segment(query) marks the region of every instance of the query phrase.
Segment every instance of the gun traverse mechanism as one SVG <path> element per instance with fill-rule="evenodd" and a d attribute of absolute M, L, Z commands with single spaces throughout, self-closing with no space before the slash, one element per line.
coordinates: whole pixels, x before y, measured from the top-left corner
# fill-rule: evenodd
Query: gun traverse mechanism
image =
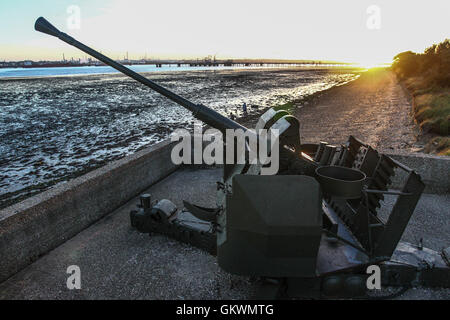
<path fill-rule="evenodd" d="M 268 176 L 260 175 L 262 165 L 249 163 L 224 166 L 223 180 L 218 183 L 217 208 L 204 208 L 185 202 L 183 211 L 179 209 L 168 199 L 151 201 L 151 195 L 142 195 L 138 209 L 130 213 L 131 225 L 140 232 L 163 234 L 202 249 L 217 256 L 220 267 L 233 274 L 262 277 L 273 281 L 262 281 L 259 298 L 299 297 L 318 298 L 357 297 L 366 295 L 366 267 L 376 264 L 381 267 L 383 285 L 406 286 L 413 284 L 450 287 L 449 267 L 445 258 L 435 251 L 399 242 L 424 188 L 420 176 L 412 170 L 351 136 L 347 142 L 337 146 L 322 142 L 318 144 L 301 144 L 298 119 L 285 112 L 269 109 L 260 118 L 255 129 L 280 129 L 280 169 L 277 175 Z M 54 36 L 94 57 L 191 111 L 194 117 L 223 132 L 229 129 L 250 130 L 236 122 L 203 105 L 193 103 L 92 49 L 59 30 L 42 17 L 36 20 L 35 30 Z M 386 221 L 378 213 L 385 195 L 395 195 L 397 200 Z M 405 172 L 407 177 L 399 190 L 389 189 L 394 175 L 399 170 Z M 423 268 L 424 260 L 430 268 Z"/>

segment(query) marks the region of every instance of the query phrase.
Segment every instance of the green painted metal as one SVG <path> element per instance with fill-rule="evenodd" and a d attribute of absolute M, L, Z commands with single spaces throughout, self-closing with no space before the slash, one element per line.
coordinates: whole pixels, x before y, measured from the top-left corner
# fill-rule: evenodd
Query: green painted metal
<path fill-rule="evenodd" d="M 313 177 L 295 175 L 271 176 L 237 175 L 233 179 L 232 193 L 227 195 L 227 203 L 226 240 L 218 246 L 218 263 L 225 270 L 234 274 L 273 277 L 314 277 L 316 273 L 317 254 L 322 234 L 322 196 L 319 184 Z"/>

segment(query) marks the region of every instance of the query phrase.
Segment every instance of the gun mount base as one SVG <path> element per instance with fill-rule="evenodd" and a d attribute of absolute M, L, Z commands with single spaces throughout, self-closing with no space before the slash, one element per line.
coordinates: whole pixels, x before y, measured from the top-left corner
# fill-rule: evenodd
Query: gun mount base
<path fill-rule="evenodd" d="M 236 241 L 226 260 L 228 269 L 235 273 L 260 277 L 260 287 L 255 298 L 261 299 L 290 298 L 326 299 L 347 298 L 387 298 L 374 295 L 372 290 L 367 290 L 368 266 L 375 265 L 380 267 L 382 287 L 398 287 L 407 288 L 413 286 L 438 287 L 450 287 L 450 268 L 445 254 L 399 241 L 424 187 L 419 175 L 410 169 L 351 137 L 349 142 L 337 148 L 331 148 L 332 152 L 326 152 L 330 147 L 325 143 L 310 146 L 309 150 L 301 150 L 314 160 L 311 164 L 312 168 L 324 166 L 339 166 L 361 171 L 368 177 L 364 182 L 360 198 L 350 199 L 335 196 L 326 192 L 319 198 L 322 227 L 320 240 L 314 259 L 314 271 L 301 275 L 260 273 L 261 269 L 258 265 L 241 268 L 242 259 L 232 257 L 253 244 L 264 254 L 258 258 L 270 263 L 272 255 L 276 252 L 278 259 L 292 249 L 282 245 L 268 250 L 274 237 L 262 242 L 253 236 L 274 230 L 270 225 L 264 226 L 268 221 L 266 216 L 253 227 L 252 221 L 258 221 L 259 209 L 252 204 L 261 197 L 269 199 L 274 185 L 267 181 L 258 186 L 256 194 L 248 190 L 248 185 L 232 184 L 227 194 L 227 228 L 233 228 L 233 217 L 248 217 L 248 210 L 255 210 L 252 220 L 237 223 L 235 230 L 239 236 L 232 241 Z M 206 251 L 213 255 L 222 254 L 218 249 L 218 234 L 224 233 L 219 222 L 215 220 L 222 212 L 221 206 L 215 209 L 200 208 L 185 202 L 185 210 L 179 210 L 168 200 L 155 201 L 151 204 L 148 196 L 144 196 L 138 209 L 132 212 L 130 216 L 132 225 L 141 232 L 162 234 Z M 381 206 L 385 194 L 397 196 L 397 200 L 387 220 L 383 222 L 377 215 L 377 209 Z M 406 181 L 399 191 L 388 189 L 396 170 L 404 170 L 407 174 Z M 237 196 L 236 187 L 242 192 L 240 202 L 246 202 L 248 207 L 244 213 L 241 205 L 232 205 L 232 197 Z M 313 170 L 297 172 L 294 166 L 291 172 L 283 172 L 283 174 L 308 175 L 315 178 Z M 309 248 L 308 241 L 300 241 L 298 255 Z M 299 205 L 291 206 L 287 204 L 284 208 L 299 211 Z M 306 195 L 309 189 L 303 186 L 298 191 Z M 305 227 L 303 236 L 310 237 L 311 233 Z M 278 194 L 277 198 L 284 197 L 285 191 Z M 389 297 L 403 293 L 402 289 Z M 312 261 L 309 250 L 307 258 Z M 248 176 L 252 180 L 259 176 Z M 249 235 L 242 233 L 245 228 Z M 238 179 L 246 176 L 236 175 Z M 251 258 L 246 263 L 253 263 Z"/>

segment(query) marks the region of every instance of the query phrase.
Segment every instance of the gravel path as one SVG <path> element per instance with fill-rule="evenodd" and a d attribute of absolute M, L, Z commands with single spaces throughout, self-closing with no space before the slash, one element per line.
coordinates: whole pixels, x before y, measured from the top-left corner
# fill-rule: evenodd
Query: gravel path
<path fill-rule="evenodd" d="M 353 135 L 381 151 L 420 151 L 423 146 L 417 140 L 417 129 L 410 114 L 411 106 L 402 88 L 398 83 L 393 73 L 384 69 L 379 69 L 363 73 L 360 78 L 348 84 L 330 89 L 318 95 L 313 99 L 300 105 L 294 114 L 301 120 L 301 134 L 303 142 L 316 143 L 320 140 L 332 143 L 341 143 L 347 141 L 349 135 Z"/>

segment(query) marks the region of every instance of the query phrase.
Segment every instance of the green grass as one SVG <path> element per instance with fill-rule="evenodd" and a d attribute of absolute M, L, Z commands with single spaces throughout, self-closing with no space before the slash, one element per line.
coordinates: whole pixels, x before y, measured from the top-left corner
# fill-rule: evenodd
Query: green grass
<path fill-rule="evenodd" d="M 274 110 L 277 111 L 284 110 L 290 113 L 292 113 L 294 109 L 294 104 L 293 102 L 289 102 L 287 103 L 273 107 Z"/>
<path fill-rule="evenodd" d="M 429 131 L 444 136 L 449 135 L 450 113 L 450 94 L 446 93 L 449 90 L 445 90 L 441 92 L 428 93 L 421 95 L 417 95 L 415 98 L 415 116 L 421 128 L 425 131 Z"/>
<path fill-rule="evenodd" d="M 426 152 L 433 152 L 433 151 L 439 155 L 441 155 L 450 156 L 450 138 L 448 137 L 434 137 L 428 144 L 426 148 Z"/>

